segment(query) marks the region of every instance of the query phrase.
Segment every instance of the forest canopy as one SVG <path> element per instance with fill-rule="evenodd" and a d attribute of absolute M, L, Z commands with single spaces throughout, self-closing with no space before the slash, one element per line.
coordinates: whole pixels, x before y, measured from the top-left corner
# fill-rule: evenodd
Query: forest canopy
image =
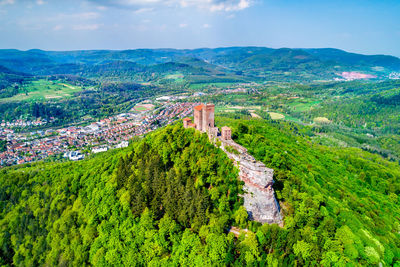
<path fill-rule="evenodd" d="M 217 119 L 217 124 L 231 125 L 235 141 L 248 148 L 249 152 L 275 171 L 275 189 L 284 217 L 284 226 L 261 224 L 248 221 L 241 197 L 243 183 L 237 179 L 238 170 L 222 151 L 209 142 L 207 136 L 192 129 L 184 129 L 181 124 L 168 126 L 132 142 L 127 149 L 109 151 L 80 162 L 42 163 L 5 168 L 0 171 L 0 265 L 101 265 L 194 265 L 198 266 L 225 265 L 269 265 L 274 266 L 291 265 L 374 265 L 380 263 L 391 266 L 400 260 L 399 217 L 400 168 L 398 164 L 361 150 L 332 148 L 313 143 L 304 133 L 305 129 L 295 124 L 262 120 L 249 120 L 228 115 Z M 237 237 L 228 231 L 231 226 L 250 229 Z"/>

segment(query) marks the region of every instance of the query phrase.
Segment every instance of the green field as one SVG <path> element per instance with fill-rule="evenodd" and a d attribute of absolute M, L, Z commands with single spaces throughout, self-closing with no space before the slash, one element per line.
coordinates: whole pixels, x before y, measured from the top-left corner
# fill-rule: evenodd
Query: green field
<path fill-rule="evenodd" d="M 268 112 L 271 118 L 271 119 L 275 120 L 284 119 L 285 117 L 285 115 L 279 113 L 273 112 Z"/>
<path fill-rule="evenodd" d="M 237 83 L 221 82 L 219 83 L 194 83 L 190 84 L 190 89 L 197 90 L 209 87 L 221 87 L 232 86 L 230 85 L 235 84 Z"/>
<path fill-rule="evenodd" d="M 134 110 L 140 111 L 144 111 L 149 110 L 145 107 L 139 106 L 134 108 L 136 109 Z"/>
<path fill-rule="evenodd" d="M 260 110 L 261 107 L 259 106 L 253 106 L 255 105 L 249 106 L 230 106 L 226 105 L 224 106 L 217 106 L 216 105 L 215 110 L 218 114 L 218 112 L 231 112 L 243 110 L 253 111 L 256 110 Z"/>
<path fill-rule="evenodd" d="M 139 104 L 135 106 L 134 109 L 134 110 L 139 111 L 145 111 L 154 109 L 154 105 L 152 104 Z"/>
<path fill-rule="evenodd" d="M 317 105 L 322 102 L 319 100 L 309 100 L 304 99 L 296 101 L 288 104 L 295 112 L 302 112 L 309 111 L 313 106 Z"/>
<path fill-rule="evenodd" d="M 165 78 L 166 79 L 179 80 L 183 80 L 184 76 L 185 75 L 181 74 L 177 73 L 178 74 L 174 74 L 166 75 Z"/>
<path fill-rule="evenodd" d="M 22 92 L 14 96 L 0 99 L 0 102 L 28 101 L 36 102 L 37 101 L 53 100 L 57 100 L 73 96 L 73 94 L 82 90 L 82 88 L 78 86 L 75 86 L 58 81 L 50 81 L 43 79 L 32 81 L 32 82 L 23 86 L 20 90 Z"/>

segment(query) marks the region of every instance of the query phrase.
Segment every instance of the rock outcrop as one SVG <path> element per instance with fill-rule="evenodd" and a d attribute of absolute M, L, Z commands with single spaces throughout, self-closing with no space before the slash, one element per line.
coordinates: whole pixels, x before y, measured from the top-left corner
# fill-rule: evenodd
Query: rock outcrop
<path fill-rule="evenodd" d="M 239 145 L 232 140 L 220 140 L 222 144 L 221 147 L 231 159 L 235 162 L 239 169 L 239 177 L 245 183 L 244 188 L 245 194 L 243 195 L 244 199 L 244 205 L 249 215 L 250 219 L 263 223 L 276 223 L 280 224 L 282 221 L 279 205 L 275 198 L 273 186 L 273 170 L 268 168 L 261 162 L 257 160 L 247 152 L 247 149 Z"/>

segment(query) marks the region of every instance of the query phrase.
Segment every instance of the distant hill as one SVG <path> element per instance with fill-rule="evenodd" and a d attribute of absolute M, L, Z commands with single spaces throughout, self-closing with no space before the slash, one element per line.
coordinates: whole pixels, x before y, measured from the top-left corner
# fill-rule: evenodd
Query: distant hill
<path fill-rule="evenodd" d="M 400 59 L 396 57 L 392 56 L 384 55 L 365 55 L 353 53 L 349 53 L 342 50 L 329 48 L 323 49 L 306 49 L 304 50 L 316 57 L 320 58 L 321 60 L 328 61 L 332 61 L 344 64 L 351 66 L 379 66 L 390 69 L 399 70 L 400 64 Z"/>
<path fill-rule="evenodd" d="M 252 78 L 293 80 L 307 80 L 330 79 L 338 77 L 341 72 L 351 71 L 374 75 L 378 78 L 387 78 L 391 73 L 400 71 L 400 58 L 384 55 L 366 55 L 351 53 L 342 50 L 329 48 L 315 49 L 295 49 L 285 48 L 275 49 L 263 47 L 228 47 L 214 49 L 204 48 L 191 50 L 163 49 L 143 49 L 116 51 L 108 50 L 56 51 L 30 50 L 26 51 L 12 50 L 0 50 L 0 65 L 12 70 L 36 75 L 67 74 L 81 75 L 88 78 L 95 78 L 102 75 L 106 76 L 119 74 L 134 76 L 140 73 L 157 73 L 156 78 L 167 73 L 182 72 L 188 75 L 199 75 L 220 76 L 238 74 L 243 79 Z M 148 75 L 143 75 L 149 79 Z"/>
<path fill-rule="evenodd" d="M 8 97 L 17 94 L 19 90 L 18 91 L 19 86 L 23 84 L 29 77 L 30 75 L 12 70 L 0 65 L 0 98 L 3 97 Z"/>

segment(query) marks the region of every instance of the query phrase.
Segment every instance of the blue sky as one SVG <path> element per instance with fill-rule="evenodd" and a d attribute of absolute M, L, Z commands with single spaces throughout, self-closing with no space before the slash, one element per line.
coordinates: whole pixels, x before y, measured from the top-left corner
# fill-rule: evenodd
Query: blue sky
<path fill-rule="evenodd" d="M 301 48 L 331 47 L 343 49 L 347 51 L 369 54 L 390 54 L 400 57 L 400 0 L 394 0 L 264 0 L 88 0 L 0 0 L 0 48 L 59 50 L 98 49 L 172 48 L 187 48 L 237 46 L 264 46 L 276 48 L 282 47 Z"/>

